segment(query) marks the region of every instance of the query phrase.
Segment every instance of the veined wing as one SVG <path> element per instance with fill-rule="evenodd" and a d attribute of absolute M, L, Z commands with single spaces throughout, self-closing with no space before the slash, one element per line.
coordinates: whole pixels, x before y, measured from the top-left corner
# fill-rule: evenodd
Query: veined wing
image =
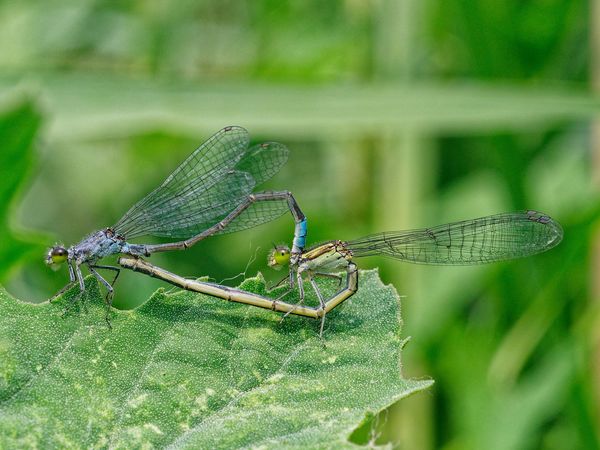
<path fill-rule="evenodd" d="M 199 233 L 212 226 L 236 208 L 252 191 L 257 184 L 273 176 L 287 160 L 288 150 L 282 144 L 268 143 L 248 148 L 249 136 L 246 130 L 240 127 L 226 127 L 211 137 L 196 150 L 157 188 L 133 206 L 114 227 L 115 231 L 128 239 L 144 235 L 164 236 L 175 238 L 188 238 Z"/>
<path fill-rule="evenodd" d="M 194 204 L 198 206 L 195 211 L 193 224 L 186 215 L 184 220 L 177 221 L 178 211 L 182 208 L 174 207 L 174 217 L 168 216 L 165 221 L 174 224 L 163 236 L 178 238 L 186 238 L 197 234 L 211 227 L 221 221 L 241 203 L 246 199 L 256 185 L 260 184 L 275 175 L 287 161 L 289 150 L 282 144 L 274 142 L 268 142 L 256 145 L 246 151 L 233 170 L 227 173 L 220 182 L 194 199 Z M 287 200 L 275 198 L 271 200 L 254 203 L 247 208 L 225 228 L 214 234 L 224 234 L 238 231 L 256 226 L 275 219 L 290 209 Z M 181 203 L 189 204 L 184 198 Z"/>
<path fill-rule="evenodd" d="M 273 198 L 275 199 L 265 200 L 259 202 L 255 202 L 246 209 L 233 221 L 226 228 L 214 234 L 225 234 L 235 232 L 254 227 L 275 219 L 279 217 L 290 210 L 288 202 L 286 199 Z"/>
<path fill-rule="evenodd" d="M 267 142 L 255 146 L 251 148 L 237 165 L 236 169 L 249 173 L 258 185 L 269 179 L 280 170 L 287 160 L 289 151 L 284 145 L 276 142 Z M 254 203 L 246 209 L 232 222 L 227 227 L 216 234 L 224 234 L 239 231 L 259 225 L 278 218 L 289 210 L 289 205 L 286 199 L 274 199 Z"/>
<path fill-rule="evenodd" d="M 522 211 L 524 212 L 506 213 L 441 225 L 429 228 L 405 231 L 380 233 L 348 242 L 347 246 L 355 256 L 365 256 L 382 255 L 415 263 L 445 265 L 467 265 L 487 263 L 524 257 L 543 252 L 555 246 L 562 240 L 563 232 L 560 224 L 545 214 L 534 211 Z"/>

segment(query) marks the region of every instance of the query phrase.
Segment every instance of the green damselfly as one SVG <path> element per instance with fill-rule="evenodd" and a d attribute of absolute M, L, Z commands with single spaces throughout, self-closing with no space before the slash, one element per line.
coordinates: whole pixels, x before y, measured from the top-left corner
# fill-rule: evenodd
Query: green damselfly
<path fill-rule="evenodd" d="M 269 255 L 269 266 L 276 268 L 289 264 L 299 291 L 298 308 L 304 304 L 304 279 L 308 280 L 319 300 L 321 324 L 320 331 L 322 335 L 326 313 L 355 293 L 358 282 L 354 258 L 379 255 L 413 263 L 437 265 L 470 265 L 490 263 L 530 256 L 549 250 L 559 244 L 564 234 L 560 224 L 547 215 L 532 210 L 499 214 L 420 229 L 379 233 L 349 241 L 329 241 L 310 248 L 293 258 L 288 246 L 276 246 Z M 346 270 L 346 286 L 340 290 L 350 295 L 336 295 L 332 298 L 326 299 L 315 281 L 316 277 L 322 276 L 342 278 L 335 273 Z M 294 284 L 293 275 L 290 279 L 290 290 Z"/>

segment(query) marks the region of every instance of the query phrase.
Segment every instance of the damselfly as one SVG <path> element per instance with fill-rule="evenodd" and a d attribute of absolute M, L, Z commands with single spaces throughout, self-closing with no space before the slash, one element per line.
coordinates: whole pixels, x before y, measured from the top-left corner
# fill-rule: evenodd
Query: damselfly
<path fill-rule="evenodd" d="M 57 244 L 49 250 L 46 259 L 48 265 L 56 266 L 66 262 L 69 270 L 70 282 L 49 300 L 53 299 L 78 283 L 81 296 L 85 290 L 81 268 L 84 264 L 106 289 L 107 321 L 110 327 L 109 315 L 114 291 L 113 286 L 120 272 L 119 267 L 97 264 L 101 259 L 114 254 L 123 254 L 135 257 L 149 256 L 157 252 L 187 249 L 208 236 L 243 230 L 277 218 L 289 208 L 295 221 L 295 228 L 292 255 L 299 255 L 305 246 L 306 219 L 291 193 L 287 191 L 252 193 L 255 187 L 272 177 L 287 162 L 288 150 L 284 145 L 274 142 L 269 142 L 249 147 L 249 136 L 247 131 L 241 127 L 229 126 L 219 131 L 200 146 L 168 176 L 162 184 L 134 205 L 114 226 L 96 231 L 69 248 Z M 135 244 L 128 241 L 134 238 L 148 235 L 174 239 L 176 241 L 160 244 Z M 97 269 L 106 269 L 115 272 L 114 280 L 110 283 L 98 273 Z"/>
<path fill-rule="evenodd" d="M 353 258 L 379 255 L 419 264 L 446 265 L 470 265 L 496 262 L 530 256 L 553 248 L 562 240 L 563 232 L 559 223 L 543 213 L 530 210 L 521 212 L 506 213 L 441 225 L 430 228 L 403 231 L 379 233 L 350 241 L 330 241 L 314 246 L 295 258 L 290 258 L 290 249 L 285 246 L 276 246 L 269 255 L 269 266 L 277 268 L 289 263 L 299 289 L 299 308 L 304 302 L 304 277 L 309 281 L 319 300 L 318 316 L 321 320 L 320 334 L 322 335 L 326 313 L 355 293 L 358 284 L 356 266 L 353 262 Z M 325 299 L 314 278 L 320 276 L 341 278 L 335 273 L 341 270 L 346 270 L 346 286 L 329 299 Z M 290 277 L 290 289 L 294 287 L 294 277 Z"/>

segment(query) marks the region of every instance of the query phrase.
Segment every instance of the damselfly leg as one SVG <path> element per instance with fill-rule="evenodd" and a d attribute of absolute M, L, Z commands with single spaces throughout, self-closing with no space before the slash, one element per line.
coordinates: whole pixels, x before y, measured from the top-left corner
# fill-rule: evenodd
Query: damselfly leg
<path fill-rule="evenodd" d="M 88 267 L 90 271 L 96 278 L 100 283 L 104 285 L 107 291 L 105 298 L 106 308 L 106 312 L 105 319 L 109 328 L 112 328 L 110 321 L 110 314 L 112 305 L 112 301 L 114 297 L 114 285 L 118 278 L 121 270 L 117 267 L 105 265 L 89 265 Z M 108 270 L 116 272 L 115 276 L 112 282 L 109 282 L 98 273 L 96 269 L 101 269 Z"/>

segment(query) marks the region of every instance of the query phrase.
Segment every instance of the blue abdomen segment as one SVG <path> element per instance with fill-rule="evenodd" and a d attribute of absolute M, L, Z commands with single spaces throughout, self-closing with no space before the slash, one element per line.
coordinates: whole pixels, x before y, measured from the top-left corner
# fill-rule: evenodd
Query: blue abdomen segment
<path fill-rule="evenodd" d="M 293 245 L 295 248 L 301 251 L 303 250 L 306 244 L 307 226 L 307 219 L 305 218 L 296 224 Z"/>

